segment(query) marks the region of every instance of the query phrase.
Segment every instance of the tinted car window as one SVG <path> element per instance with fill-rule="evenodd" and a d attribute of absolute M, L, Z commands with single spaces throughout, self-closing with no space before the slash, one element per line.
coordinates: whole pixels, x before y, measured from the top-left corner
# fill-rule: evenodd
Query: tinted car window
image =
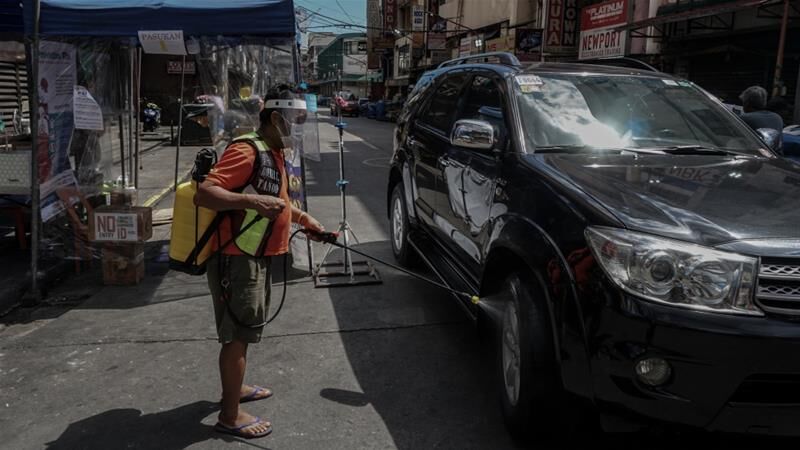
<path fill-rule="evenodd" d="M 466 103 L 462 112 L 459 116 L 459 119 L 481 119 L 480 109 L 484 107 L 502 111 L 501 104 L 501 95 L 497 85 L 493 80 L 485 76 L 477 75 L 471 81 L 466 97 Z"/>
<path fill-rule="evenodd" d="M 447 77 L 436 89 L 432 94 L 431 98 L 426 107 L 420 115 L 419 120 L 423 123 L 431 127 L 439 130 L 446 134 L 449 133 L 454 117 L 461 88 L 465 81 L 465 74 L 455 74 Z"/>
<path fill-rule="evenodd" d="M 486 121 L 495 126 L 498 132 L 504 133 L 505 127 L 501 93 L 499 87 L 495 81 L 488 77 L 480 75 L 476 75 L 469 84 L 465 97 L 466 99 L 465 104 L 458 116 L 456 120 L 465 119 L 470 119 Z"/>

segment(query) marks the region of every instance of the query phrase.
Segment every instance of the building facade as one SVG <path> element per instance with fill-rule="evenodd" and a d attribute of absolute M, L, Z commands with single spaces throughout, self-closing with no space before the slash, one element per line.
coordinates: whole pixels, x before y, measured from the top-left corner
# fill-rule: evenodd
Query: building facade
<path fill-rule="evenodd" d="M 312 85 L 318 81 L 317 76 L 318 59 L 319 53 L 331 43 L 336 37 L 335 33 L 325 32 L 308 32 L 307 37 L 308 41 L 307 46 L 301 56 L 301 63 L 303 70 L 303 80 Z"/>
<path fill-rule="evenodd" d="M 367 58 L 367 38 L 365 33 L 349 33 L 338 35 L 324 48 L 318 53 L 316 68 L 316 82 L 311 85 L 314 90 L 324 95 L 331 96 L 341 90 L 350 91 L 358 97 L 366 97 L 368 93 L 369 82 Z"/>
<path fill-rule="evenodd" d="M 788 102 L 787 111 L 782 114 L 788 123 L 800 119 L 800 0 L 368 0 L 368 15 L 370 66 L 381 71 L 385 79 L 383 85 L 371 88 L 373 98 L 399 99 L 404 98 L 421 74 L 448 59 L 495 51 L 513 52 L 522 62 L 549 61 L 564 62 L 598 58 L 627 57 L 643 61 L 662 71 L 687 78 L 726 101 L 738 104 L 738 94 L 748 86 L 759 85 Z M 778 65 L 782 69 L 779 78 L 776 72 Z M 787 23 L 781 39 L 783 23 Z"/>

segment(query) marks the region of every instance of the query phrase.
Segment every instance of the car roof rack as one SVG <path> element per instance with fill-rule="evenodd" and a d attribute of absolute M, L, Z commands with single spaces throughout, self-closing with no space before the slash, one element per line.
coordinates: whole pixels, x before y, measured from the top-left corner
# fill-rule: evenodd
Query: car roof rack
<path fill-rule="evenodd" d="M 499 64 L 504 65 L 518 67 L 522 65 L 513 53 L 505 52 L 488 52 L 479 54 L 465 56 L 449 60 L 441 63 L 437 68 L 441 68 L 464 64 L 477 63 Z"/>
<path fill-rule="evenodd" d="M 638 59 L 626 57 L 616 57 L 612 58 L 600 58 L 574 61 L 575 63 L 584 64 L 602 65 L 627 68 L 640 69 L 655 72 L 661 72 L 661 71 L 650 65 Z"/>

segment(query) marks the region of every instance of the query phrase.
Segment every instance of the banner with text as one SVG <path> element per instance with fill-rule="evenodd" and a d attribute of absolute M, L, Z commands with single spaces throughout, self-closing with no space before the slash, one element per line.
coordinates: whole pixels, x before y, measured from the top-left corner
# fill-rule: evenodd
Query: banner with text
<path fill-rule="evenodd" d="M 624 56 L 626 48 L 626 32 L 612 29 L 615 27 L 627 23 L 628 0 L 612 0 L 584 7 L 581 16 L 581 28 L 579 50 L 579 59 L 607 58 L 612 57 Z"/>
<path fill-rule="evenodd" d="M 182 30 L 167 30 L 145 31 L 139 30 L 138 36 L 144 52 L 148 54 L 159 54 L 186 55 L 187 53 Z"/>
<path fill-rule="evenodd" d="M 384 30 L 390 32 L 394 30 L 396 26 L 397 12 L 397 0 L 384 0 L 384 25 Z"/>
<path fill-rule="evenodd" d="M 37 85 L 39 96 L 39 122 L 36 128 L 38 137 L 36 153 L 39 161 L 38 175 L 40 184 L 41 214 L 42 220 L 46 222 L 64 209 L 56 194 L 58 188 L 75 185 L 75 180 L 69 158 L 69 147 L 73 129 L 73 88 L 77 82 L 76 63 L 76 50 L 74 46 L 66 43 L 42 40 L 39 46 L 39 68 Z"/>
<path fill-rule="evenodd" d="M 578 19 L 577 0 L 548 0 L 547 21 L 545 31 L 545 50 L 548 52 L 563 53 L 575 51 L 576 42 L 578 27 Z"/>
<path fill-rule="evenodd" d="M 514 52 L 520 61 L 541 61 L 543 48 L 542 44 L 543 38 L 543 30 L 534 28 L 517 28 L 515 34 Z"/>

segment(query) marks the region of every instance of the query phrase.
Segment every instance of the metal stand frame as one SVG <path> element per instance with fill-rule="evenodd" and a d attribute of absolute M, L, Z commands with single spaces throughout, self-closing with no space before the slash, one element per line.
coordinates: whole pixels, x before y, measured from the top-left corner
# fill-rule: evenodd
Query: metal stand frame
<path fill-rule="evenodd" d="M 329 263 L 325 262 L 335 246 L 329 246 L 314 272 L 315 288 L 381 284 L 382 280 L 377 270 L 372 263 L 367 260 L 354 261 L 348 248 L 351 235 L 356 244 L 360 243 L 347 219 L 346 198 L 346 189 L 349 181 L 345 179 L 343 130 L 347 126 L 342 120 L 340 107 L 338 120 L 335 126 L 339 131 L 339 179 L 336 184 L 340 192 L 342 218 L 337 231 L 343 239 L 344 246 L 343 253 L 344 257 L 343 261 Z"/>

